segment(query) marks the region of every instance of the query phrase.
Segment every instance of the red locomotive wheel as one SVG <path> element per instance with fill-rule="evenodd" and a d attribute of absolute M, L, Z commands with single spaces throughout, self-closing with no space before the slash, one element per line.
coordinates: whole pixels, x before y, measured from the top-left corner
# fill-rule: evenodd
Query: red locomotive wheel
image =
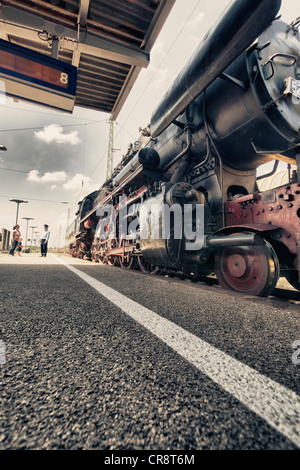
<path fill-rule="evenodd" d="M 101 247 L 99 253 L 98 260 L 99 258 L 99 263 L 103 265 L 106 264 L 107 259 L 106 261 L 105 251 L 103 247 Z"/>
<path fill-rule="evenodd" d="M 277 283 L 279 275 L 279 264 L 276 253 L 269 243 L 266 240 L 264 246 L 240 246 L 221 248 L 217 250 L 215 258 L 215 273 L 219 283 L 223 288 L 234 290 L 242 293 L 256 296 L 267 297 L 274 289 Z"/>
<path fill-rule="evenodd" d="M 138 263 L 140 268 L 142 272 L 152 274 L 154 275 L 155 274 L 158 272 L 158 268 L 154 265 L 145 260 L 143 256 L 138 256 Z"/>
<path fill-rule="evenodd" d="M 99 261 L 99 257 L 98 253 L 94 252 L 93 254 L 92 252 L 92 262 L 94 262 L 98 263 Z"/>
<path fill-rule="evenodd" d="M 107 264 L 110 266 L 115 266 L 117 263 L 117 258 L 119 257 L 115 256 L 111 255 L 112 256 L 107 256 Z"/>
<path fill-rule="evenodd" d="M 130 254 L 128 254 L 124 256 L 122 260 L 122 256 L 119 257 L 119 261 L 121 268 L 126 269 L 131 269 L 133 267 L 134 257 Z"/>

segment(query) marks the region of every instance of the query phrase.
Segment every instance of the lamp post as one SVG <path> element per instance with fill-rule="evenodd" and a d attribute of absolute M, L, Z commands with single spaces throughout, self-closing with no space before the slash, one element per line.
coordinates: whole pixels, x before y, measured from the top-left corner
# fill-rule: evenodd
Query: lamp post
<path fill-rule="evenodd" d="M 38 227 L 34 226 L 30 226 L 30 227 L 32 230 L 31 242 L 31 246 L 33 246 L 33 230 Z"/>
<path fill-rule="evenodd" d="M 24 200 L 18 199 L 12 199 L 8 201 L 17 203 L 17 207 L 16 218 L 15 226 L 18 222 L 18 218 L 19 208 L 19 204 L 23 203 L 27 203 L 29 202 Z"/>
<path fill-rule="evenodd" d="M 35 247 L 37 244 L 37 235 L 39 235 L 39 232 L 37 231 L 34 232 L 35 238 Z"/>
<path fill-rule="evenodd" d="M 28 221 L 30 220 L 34 220 L 34 218 L 28 217 L 23 217 L 22 219 L 26 220 L 27 221 L 26 224 L 26 234 L 25 245 L 25 249 L 27 246 L 27 242 L 28 226 Z"/>

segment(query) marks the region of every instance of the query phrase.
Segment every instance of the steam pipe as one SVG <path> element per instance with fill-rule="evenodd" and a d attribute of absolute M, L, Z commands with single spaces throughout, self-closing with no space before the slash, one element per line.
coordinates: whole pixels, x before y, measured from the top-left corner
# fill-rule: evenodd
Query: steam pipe
<path fill-rule="evenodd" d="M 150 127 L 153 139 L 158 136 L 182 113 L 189 104 L 213 82 L 244 50 L 248 48 L 261 33 L 267 28 L 277 15 L 281 5 L 281 0 L 235 0 L 226 10 L 217 23 L 207 34 L 196 50 L 194 54 L 164 97 L 161 103 L 152 114 Z"/>
<path fill-rule="evenodd" d="M 182 158 L 182 162 L 176 170 L 171 178 L 170 183 L 174 183 L 180 182 L 189 167 L 192 156 L 189 151 L 192 145 L 192 129 L 193 125 L 192 122 L 192 118 L 189 107 L 186 111 L 187 124 L 185 128 L 187 135 L 187 144 L 185 148 L 164 168 L 167 169 L 177 161 Z"/>
<path fill-rule="evenodd" d="M 190 149 L 192 144 L 191 129 L 189 127 L 187 130 L 187 145 L 179 155 L 171 162 L 173 163 L 181 158 L 182 158 L 182 161 L 180 165 L 176 170 L 172 176 L 170 180 L 170 183 L 174 184 L 181 181 L 185 174 L 190 164 L 191 159 L 191 155 L 189 152 Z"/>
<path fill-rule="evenodd" d="M 246 234 L 240 234 L 225 236 L 213 236 L 207 239 L 207 245 L 214 248 L 222 248 L 234 246 L 254 246 L 252 245 L 260 246 L 264 243 L 262 238 L 256 233 L 250 233 Z"/>

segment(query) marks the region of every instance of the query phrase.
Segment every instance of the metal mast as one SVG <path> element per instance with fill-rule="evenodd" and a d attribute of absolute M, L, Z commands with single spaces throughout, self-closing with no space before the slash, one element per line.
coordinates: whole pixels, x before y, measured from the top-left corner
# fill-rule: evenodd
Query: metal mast
<path fill-rule="evenodd" d="M 113 154 L 114 148 L 113 150 L 114 140 L 114 136 L 113 121 L 111 117 L 109 120 L 109 135 L 108 144 L 107 163 L 106 176 L 106 180 L 108 180 L 111 178 L 113 171 Z"/>

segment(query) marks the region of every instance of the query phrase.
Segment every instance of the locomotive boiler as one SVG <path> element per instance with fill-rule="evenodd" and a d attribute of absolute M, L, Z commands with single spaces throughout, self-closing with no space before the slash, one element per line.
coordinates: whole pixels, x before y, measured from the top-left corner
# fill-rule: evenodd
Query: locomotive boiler
<path fill-rule="evenodd" d="M 214 26 L 206 35 L 187 64 L 152 114 L 150 125 L 141 141 L 130 150 L 111 178 L 96 192 L 88 196 L 80 203 L 77 218 L 68 231 L 71 254 L 129 269 L 137 266 L 144 272 L 156 273 L 160 270 L 182 273 L 194 279 L 202 278 L 214 273 L 222 287 L 251 295 L 268 296 L 276 286 L 279 276 L 284 276 L 296 289 L 300 289 L 300 53 L 299 18 L 288 26 L 278 16 L 281 0 L 238 0 L 231 3 Z M 261 192 L 258 188 L 257 168 L 265 162 L 274 162 L 275 172 L 279 161 L 287 162 L 293 168 L 287 185 Z M 169 217 L 166 231 L 166 211 Z"/>

